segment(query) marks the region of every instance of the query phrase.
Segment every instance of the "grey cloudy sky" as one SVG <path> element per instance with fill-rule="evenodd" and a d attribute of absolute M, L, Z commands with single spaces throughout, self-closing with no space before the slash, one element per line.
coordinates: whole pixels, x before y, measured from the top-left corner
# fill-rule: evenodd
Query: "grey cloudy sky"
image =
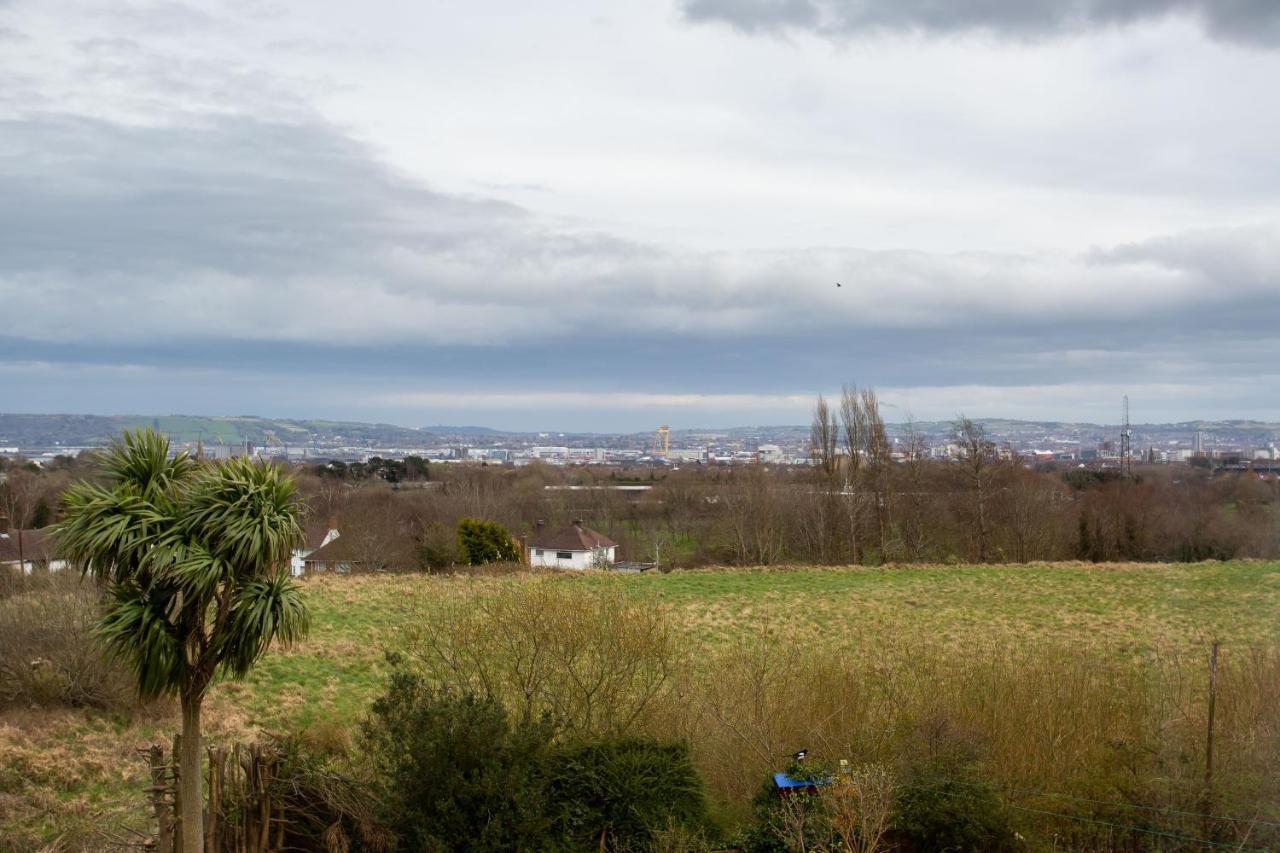
<path fill-rule="evenodd" d="M 192 3 L 0 0 L 0 411 L 251 413 L 567 430 L 805 422 L 813 395 L 852 381 L 876 386 L 896 411 L 932 420 L 956 414 L 1113 421 L 1126 392 L 1139 420 L 1280 416 L 1280 3 L 1263 0 L 708 0 L 451 4 L 256 0 Z"/>

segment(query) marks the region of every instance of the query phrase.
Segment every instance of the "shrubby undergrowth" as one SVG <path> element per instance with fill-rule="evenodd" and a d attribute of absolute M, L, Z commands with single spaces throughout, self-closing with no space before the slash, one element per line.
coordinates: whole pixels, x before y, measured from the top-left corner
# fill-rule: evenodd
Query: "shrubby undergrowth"
<path fill-rule="evenodd" d="M 13 581 L 9 595 L 0 598 L 0 707 L 7 705 L 27 706 L 122 707 L 133 703 L 135 694 L 132 679 L 123 667 L 105 654 L 94 630 L 100 610 L 98 588 L 90 582 L 82 582 L 78 573 L 64 572 Z"/>
<path fill-rule="evenodd" d="M 399 835 L 403 849 L 430 851 L 607 850 L 645 850 L 658 830 L 669 832 L 675 827 L 695 834 L 711 827 L 704 791 L 685 744 L 638 737 L 608 738 L 583 741 L 564 739 L 549 714 L 534 720 L 512 720 L 499 702 L 491 698 L 428 686 L 421 677 L 399 670 L 363 725 L 362 746 L 382 798 L 388 822 Z"/>
<path fill-rule="evenodd" d="M 761 783 L 802 746 L 818 761 L 848 760 L 851 775 L 881 767 L 894 803 L 884 831 L 917 849 L 1012 849 L 1016 831 L 1029 838 L 1059 838 L 1065 849 L 1151 849 L 1152 832 L 1204 838 L 1204 772 L 1207 672 L 1202 650 L 1065 645 L 1028 636 L 1020 647 L 945 637 L 888 635 L 851 623 L 827 637 L 796 630 L 783 602 L 755 613 L 756 631 L 691 654 L 664 603 L 619 583 L 584 584 L 571 578 L 527 578 L 515 583 L 474 582 L 468 593 L 411 621 L 424 627 L 405 638 L 406 659 L 431 683 L 458 692 L 473 692 L 509 708 L 516 720 L 560 719 L 565 731 L 584 739 L 640 735 L 685 743 L 726 826 L 751 825 L 762 818 L 746 808 Z M 1239 647 L 1222 653 L 1217 680 L 1212 810 L 1280 824 L 1280 661 L 1275 649 Z M 1218 842 L 1280 843 L 1275 826 L 1223 820 L 1213 828 Z"/>

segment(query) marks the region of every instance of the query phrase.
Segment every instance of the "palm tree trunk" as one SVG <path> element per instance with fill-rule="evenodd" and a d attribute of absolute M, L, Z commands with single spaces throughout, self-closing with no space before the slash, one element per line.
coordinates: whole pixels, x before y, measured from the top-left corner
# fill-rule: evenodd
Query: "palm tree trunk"
<path fill-rule="evenodd" d="M 182 716 L 182 732 L 179 779 L 181 806 L 182 838 L 182 853 L 204 853 L 203 828 L 203 804 L 201 758 L 201 712 L 202 696 L 189 696 L 184 692 L 181 698 Z"/>

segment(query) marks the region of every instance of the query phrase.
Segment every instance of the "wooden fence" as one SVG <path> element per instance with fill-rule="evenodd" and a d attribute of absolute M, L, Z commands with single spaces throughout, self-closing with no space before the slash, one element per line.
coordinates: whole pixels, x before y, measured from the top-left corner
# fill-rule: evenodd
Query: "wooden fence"
<path fill-rule="evenodd" d="M 205 853 L 274 853 L 285 849 L 286 822 L 283 803 L 278 796 L 276 783 L 282 760 L 276 749 L 256 743 L 248 745 L 236 744 L 229 749 L 221 746 L 207 748 L 208 772 L 206 789 L 209 806 L 204 809 Z M 182 832 L 181 805 L 176 756 L 180 754 L 181 735 L 175 737 L 171 751 L 167 755 L 163 746 L 156 744 L 142 751 L 150 767 L 151 784 L 147 792 L 158 826 L 154 849 L 161 853 L 170 853 L 181 848 Z"/>

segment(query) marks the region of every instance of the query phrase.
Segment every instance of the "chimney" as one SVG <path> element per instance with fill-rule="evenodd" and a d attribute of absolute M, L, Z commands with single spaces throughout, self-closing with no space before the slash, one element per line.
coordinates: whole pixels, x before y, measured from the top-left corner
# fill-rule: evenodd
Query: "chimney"
<path fill-rule="evenodd" d="M 337 530 L 337 520 L 335 516 L 330 516 L 327 521 L 327 530 Z"/>
<path fill-rule="evenodd" d="M 9 532 L 9 521 L 8 517 L 4 515 L 0 515 L 0 536 L 7 536 Z"/>
<path fill-rule="evenodd" d="M 581 527 L 583 523 L 582 519 L 573 519 L 572 522 L 573 526 L 577 527 Z"/>
<path fill-rule="evenodd" d="M 545 520 L 541 519 L 537 519 L 535 523 L 535 527 L 542 528 L 545 524 Z"/>

